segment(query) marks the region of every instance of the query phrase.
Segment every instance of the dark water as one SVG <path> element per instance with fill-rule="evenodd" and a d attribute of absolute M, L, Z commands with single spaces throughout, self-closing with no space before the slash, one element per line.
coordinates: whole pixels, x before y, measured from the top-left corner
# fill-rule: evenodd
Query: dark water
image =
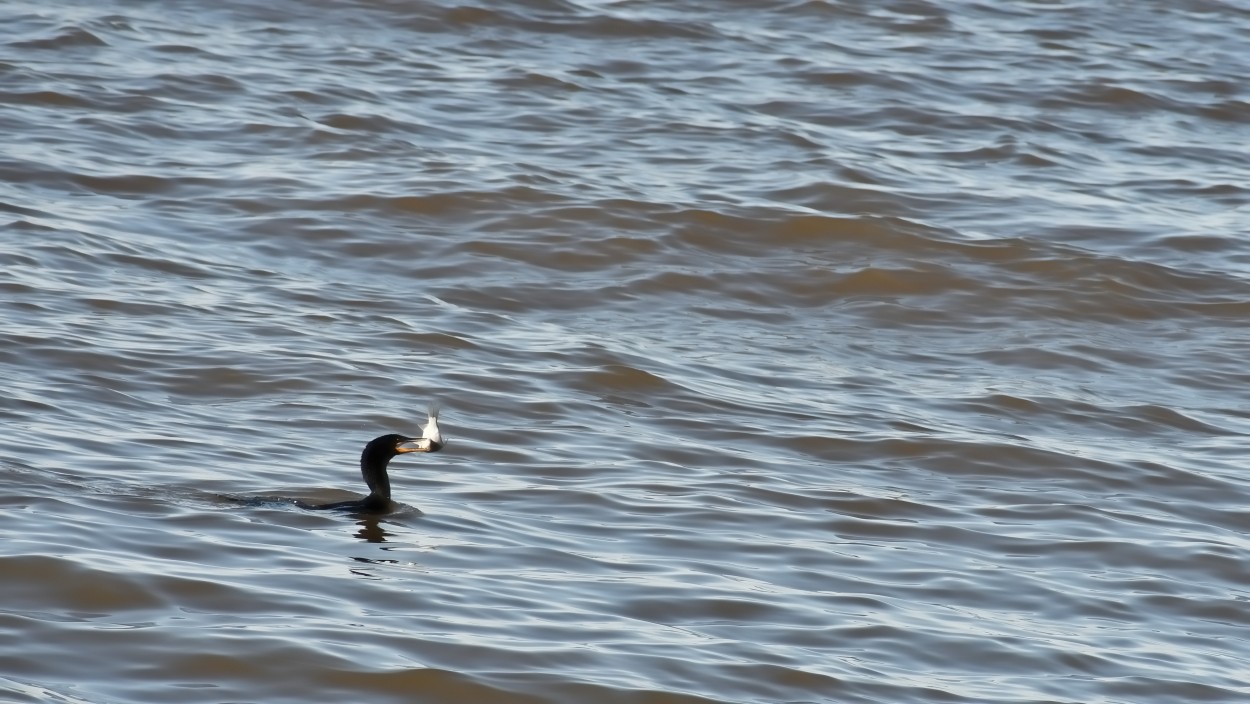
<path fill-rule="evenodd" d="M 0 371 L 0 700 L 26 703 L 416 702 L 653 704 L 823 702 L 1149 703 L 1250 701 L 1250 391 L 1250 96 L 1250 4 L 1214 1 L 576 2 L 116 2 L 0 3 Z M 359 496 L 358 450 L 382 432 L 415 432 L 433 399 L 443 402 L 447 450 L 392 463 L 398 511 L 374 520 L 222 495 L 333 501 Z"/>

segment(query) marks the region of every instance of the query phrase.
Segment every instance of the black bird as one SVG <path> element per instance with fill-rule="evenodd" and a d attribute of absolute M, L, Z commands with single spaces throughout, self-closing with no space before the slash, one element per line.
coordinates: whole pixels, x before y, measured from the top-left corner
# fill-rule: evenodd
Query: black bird
<path fill-rule="evenodd" d="M 417 452 L 435 452 L 442 449 L 444 441 L 437 423 L 438 409 L 431 409 L 421 438 L 414 438 L 396 434 L 383 435 L 369 442 L 363 450 L 360 463 L 362 476 L 371 493 L 362 499 L 315 505 L 303 505 L 307 508 L 316 509 L 344 510 L 359 513 L 384 513 L 392 508 L 391 491 L 387 468 L 389 461 L 398 454 Z"/>

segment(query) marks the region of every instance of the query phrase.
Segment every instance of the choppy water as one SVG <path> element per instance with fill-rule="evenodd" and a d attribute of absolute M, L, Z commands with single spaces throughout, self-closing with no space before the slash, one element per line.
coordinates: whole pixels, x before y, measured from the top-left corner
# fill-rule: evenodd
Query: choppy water
<path fill-rule="evenodd" d="M 1242 702 L 1250 700 L 1250 417 L 1249 6 L 1243 2 L 716 1 L 663 3 L 532 0 L 474 4 L 364 0 L 269 2 L 116 2 L 0 3 L 0 371 L 0 698 L 16 702 L 468 702 L 684 704 L 699 702 Z M 447 450 L 391 464 L 399 511 L 377 519 L 226 500 L 223 495 L 343 499 L 359 495 L 358 450 L 375 434 L 416 431 L 430 400 L 443 402 Z"/>

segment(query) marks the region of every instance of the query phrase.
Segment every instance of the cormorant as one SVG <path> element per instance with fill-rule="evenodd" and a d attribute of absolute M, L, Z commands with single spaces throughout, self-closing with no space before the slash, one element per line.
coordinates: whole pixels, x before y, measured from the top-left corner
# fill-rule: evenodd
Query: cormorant
<path fill-rule="evenodd" d="M 360 463 L 362 476 L 371 493 L 362 499 L 315 505 L 303 505 L 307 508 L 343 510 L 359 513 L 380 513 L 388 511 L 392 506 L 390 485 L 387 470 L 388 462 L 398 454 L 414 452 L 435 452 L 442 449 L 444 441 L 437 423 L 438 409 L 430 409 L 428 423 L 423 428 L 422 438 L 414 438 L 396 434 L 383 435 L 369 442 L 362 452 Z"/>

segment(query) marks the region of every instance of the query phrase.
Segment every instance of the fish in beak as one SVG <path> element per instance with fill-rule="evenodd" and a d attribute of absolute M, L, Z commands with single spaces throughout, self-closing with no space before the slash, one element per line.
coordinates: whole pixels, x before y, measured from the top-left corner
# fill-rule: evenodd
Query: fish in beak
<path fill-rule="evenodd" d="M 418 438 L 409 438 L 404 442 L 396 446 L 396 450 L 401 453 L 410 452 L 438 452 L 444 445 L 444 439 L 438 425 L 438 418 L 439 408 L 431 407 L 428 412 L 428 421 L 422 428 L 422 436 Z"/>

